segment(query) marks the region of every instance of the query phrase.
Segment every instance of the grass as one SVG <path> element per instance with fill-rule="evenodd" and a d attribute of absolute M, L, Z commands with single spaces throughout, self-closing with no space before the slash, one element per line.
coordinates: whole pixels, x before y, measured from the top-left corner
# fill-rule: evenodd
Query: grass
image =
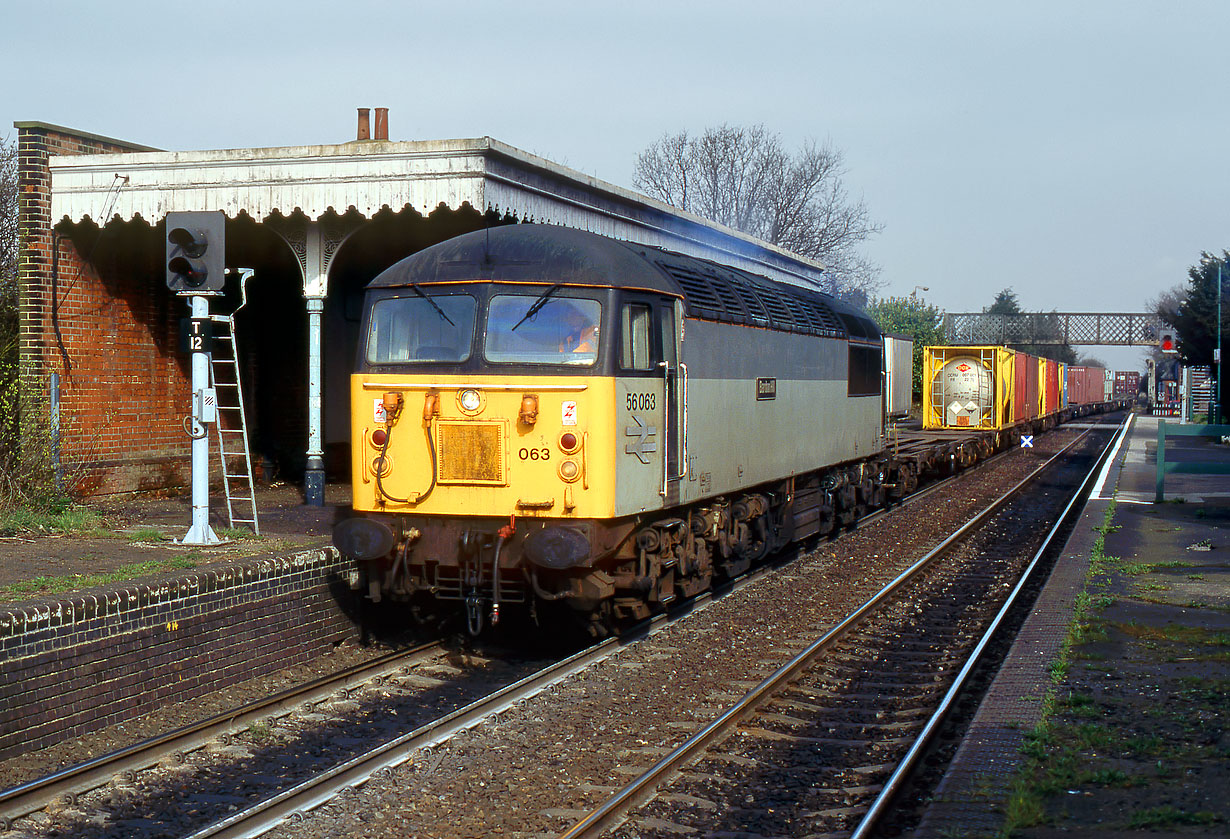
<path fill-rule="evenodd" d="M 258 720 L 250 725 L 248 731 L 251 738 L 254 743 L 260 743 L 268 741 L 272 738 L 273 728 L 270 722 L 266 720 Z"/>
<path fill-rule="evenodd" d="M 1073 716 L 1084 718 L 1099 718 L 1102 714 L 1093 697 L 1083 694 L 1071 694 L 1060 700 L 1059 705 L 1064 711 Z"/>
<path fill-rule="evenodd" d="M 1094 545 L 1084 590 L 1076 597 L 1072 622 L 1048 673 L 1052 683 L 1043 700 L 1040 721 L 1025 736 L 1021 751 L 1024 759 L 1009 791 L 1001 837 L 1066 816 L 1063 793 L 1080 787 L 1127 788 L 1169 783 L 1192 762 L 1230 757 L 1230 749 L 1220 746 L 1200 746 L 1195 734 L 1206 727 L 1202 721 L 1216 718 L 1230 703 L 1230 680 L 1218 677 L 1184 679 L 1156 708 L 1143 710 L 1146 716 L 1160 715 L 1180 724 L 1186 734 L 1175 739 L 1170 728 L 1151 733 L 1148 726 L 1127 728 L 1120 719 L 1108 724 L 1115 707 L 1089 693 L 1063 688 L 1072 671 L 1072 663 L 1087 657 L 1078 645 L 1108 638 L 1108 630 L 1117 630 L 1134 643 L 1151 647 L 1182 648 L 1190 661 L 1218 658 L 1230 642 L 1230 632 L 1172 623 L 1156 627 L 1133 620 L 1111 623 L 1097 613 L 1117 602 L 1106 590 L 1124 579 L 1161 570 L 1189 568 L 1193 563 L 1182 561 L 1130 562 L 1104 554 L 1105 541 L 1115 509 L 1112 501 Z M 1218 813 L 1184 811 L 1171 806 L 1143 807 L 1120 818 L 1136 830 L 1219 824 L 1222 820 Z M 1167 590 L 1169 586 L 1138 580 L 1132 600 L 1150 600 L 1138 592 Z M 1134 762 L 1140 769 L 1134 772 L 1126 761 Z"/>
<path fill-rule="evenodd" d="M 1187 645 L 1200 645 L 1223 646 L 1230 645 L 1230 635 L 1224 632 L 1203 627 L 1187 626 L 1170 622 L 1162 626 L 1147 626 L 1132 622 L 1114 624 L 1117 629 L 1126 636 L 1142 641 L 1165 641 Z"/>
<path fill-rule="evenodd" d="M 1092 706 L 1093 698 L 1071 695 L 1061 700 L 1057 688 L 1066 677 L 1074 657 L 1074 648 L 1094 632 L 1093 612 L 1100 604 L 1084 589 L 1075 597 L 1073 617 L 1056 659 L 1048 669 L 1052 684 L 1043 700 L 1040 721 L 1026 736 L 1021 750 L 1026 758 L 1025 767 L 1018 772 L 1005 805 L 1005 820 L 999 836 L 1008 837 L 1018 829 L 1042 824 L 1046 819 L 1046 798 L 1064 787 L 1074 785 L 1079 777 L 1091 778 L 1096 773 L 1080 769 L 1081 762 L 1075 746 L 1057 727 L 1055 718 L 1065 704 L 1076 703 L 1075 707 L 1085 709 Z M 1108 572 L 1108 566 L 1118 563 L 1119 559 L 1105 555 L 1105 535 L 1112 531 L 1115 503 L 1111 500 L 1093 546 L 1086 584 Z M 1077 728 L 1084 740 L 1100 740 L 1109 735 L 1106 729 L 1095 724 L 1083 724 Z"/>
<path fill-rule="evenodd" d="M 157 528 L 149 527 L 139 529 L 128 536 L 128 541 L 133 543 L 146 542 L 158 542 L 169 541 L 170 539 L 163 531 Z"/>
<path fill-rule="evenodd" d="M 42 512 L 25 509 L 10 509 L 0 510 L 0 536 L 37 535 L 74 535 L 87 536 L 110 535 L 105 529 L 103 519 L 96 513 L 84 507 L 70 506 L 63 509 L 49 512 Z"/>
<path fill-rule="evenodd" d="M 1217 814 L 1205 811 L 1189 813 L 1167 805 L 1135 811 L 1132 815 L 1129 826 L 1134 829 L 1192 825 L 1211 825 L 1223 822 Z"/>
<path fill-rule="evenodd" d="M 215 529 L 215 534 L 221 538 L 236 541 L 248 541 L 263 540 L 265 537 L 257 535 L 250 529 L 246 527 L 220 527 Z"/>
<path fill-rule="evenodd" d="M 32 579 L 0 587 L 0 599 L 13 599 L 30 595 L 56 594 L 115 583 L 166 571 L 196 568 L 201 555 L 190 552 L 186 556 L 124 565 L 108 572 L 57 577 L 40 576 Z"/>

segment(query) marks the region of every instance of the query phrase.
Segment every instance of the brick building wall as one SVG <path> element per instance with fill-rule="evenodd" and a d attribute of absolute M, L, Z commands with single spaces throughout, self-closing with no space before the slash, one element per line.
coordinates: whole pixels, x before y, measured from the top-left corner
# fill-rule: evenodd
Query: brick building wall
<path fill-rule="evenodd" d="M 344 576 L 349 564 L 329 548 L 222 570 L 200 572 L 160 585 L 146 585 L 0 614 L 0 760 L 137 717 L 168 703 L 187 700 L 318 657 L 342 641 L 357 638 L 357 630 L 347 611 L 352 601 Z"/>
<path fill-rule="evenodd" d="M 69 226 L 51 218 L 50 158 L 54 155 L 147 151 L 144 147 L 46 124 L 18 122 L 19 223 L 22 236 L 19 256 L 20 348 L 27 428 L 46 414 L 51 372 L 60 374 L 62 450 L 69 490 L 85 494 L 103 494 L 186 484 L 189 476 L 190 443 L 180 424 L 187 410 L 190 376 L 185 359 L 177 353 L 178 320 L 183 306 L 166 288 L 162 277 L 160 229 L 140 220 L 106 222 L 107 206 L 100 206 L 93 221 Z M 119 178 L 113 188 L 124 188 Z"/>

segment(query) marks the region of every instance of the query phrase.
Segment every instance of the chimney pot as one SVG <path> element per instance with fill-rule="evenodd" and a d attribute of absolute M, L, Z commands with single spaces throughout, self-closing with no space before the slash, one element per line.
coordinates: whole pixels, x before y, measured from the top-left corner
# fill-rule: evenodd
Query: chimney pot
<path fill-rule="evenodd" d="M 358 108 L 358 119 L 357 140 L 366 140 L 370 139 L 370 125 L 369 118 L 370 108 Z"/>
<path fill-rule="evenodd" d="M 374 139 L 388 141 L 388 108 L 378 108 L 375 109 L 375 128 Z"/>

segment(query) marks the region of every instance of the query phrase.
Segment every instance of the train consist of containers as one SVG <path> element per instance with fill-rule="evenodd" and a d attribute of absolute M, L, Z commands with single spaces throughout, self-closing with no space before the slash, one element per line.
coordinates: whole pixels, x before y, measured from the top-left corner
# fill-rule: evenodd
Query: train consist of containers
<path fill-rule="evenodd" d="M 982 430 L 998 432 L 1039 431 L 1065 419 L 1105 408 L 1122 398 L 1114 394 L 1114 378 L 1101 367 L 1068 365 L 1000 346 L 943 346 L 925 348 L 923 379 L 923 428 L 934 430 Z"/>

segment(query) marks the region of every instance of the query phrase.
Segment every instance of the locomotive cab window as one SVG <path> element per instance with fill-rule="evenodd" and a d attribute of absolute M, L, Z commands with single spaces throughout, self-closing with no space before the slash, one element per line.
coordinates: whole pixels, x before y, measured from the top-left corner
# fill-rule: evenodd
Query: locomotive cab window
<path fill-rule="evenodd" d="M 621 316 L 621 337 L 620 364 L 623 369 L 630 370 L 649 371 L 652 366 L 650 347 L 651 325 L 651 306 L 640 303 L 630 303 L 623 306 Z"/>
<path fill-rule="evenodd" d="M 594 299 L 553 296 L 554 286 L 539 294 L 501 294 L 493 297 L 489 305 L 484 350 L 487 360 L 494 362 L 592 366 L 598 358 L 602 304 Z"/>
<path fill-rule="evenodd" d="M 462 362 L 470 357 L 476 317 L 476 300 L 470 295 L 441 295 L 437 296 L 394 297 L 377 300 L 372 306 L 366 344 L 366 358 L 370 364 L 442 362 Z"/>

